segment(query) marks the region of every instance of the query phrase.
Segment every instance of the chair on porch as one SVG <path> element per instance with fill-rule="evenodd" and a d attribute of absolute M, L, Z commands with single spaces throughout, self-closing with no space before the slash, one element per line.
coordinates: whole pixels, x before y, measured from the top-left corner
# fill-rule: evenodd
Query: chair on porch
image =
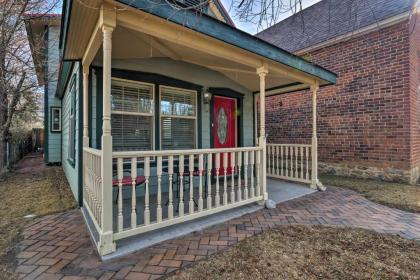
<path fill-rule="evenodd" d="M 124 175 L 121 181 L 122 185 L 122 187 L 131 187 L 133 181 L 131 175 Z M 119 180 L 116 178 L 112 180 L 112 186 L 113 188 L 117 188 L 117 193 L 115 203 L 117 204 L 119 196 Z M 141 175 L 140 175 L 135 178 L 135 186 L 137 189 L 137 186 L 144 184 L 146 180 L 145 176 Z M 130 172 L 131 171 L 123 171 L 123 174 L 126 174 Z"/>
<path fill-rule="evenodd" d="M 208 164 L 207 159 L 206 157 L 204 160 L 204 166 L 202 171 L 200 175 L 200 169 L 196 166 L 196 160 L 194 160 L 194 169 L 191 176 L 195 177 L 204 176 L 204 187 L 205 195 L 207 195 L 207 179 L 206 172 Z M 174 174 L 176 174 L 176 180 L 172 181 L 172 184 L 176 183 L 177 188 L 176 192 L 177 192 L 176 198 L 179 199 L 180 187 L 180 176 L 181 174 L 179 170 L 179 162 L 175 168 L 174 166 Z M 182 173 L 183 179 L 183 191 L 185 192 L 190 186 L 190 172 L 187 168 L 187 170 L 184 170 L 183 175 Z M 168 172 L 168 168 L 163 168 L 163 172 Z M 197 207 L 198 205 L 196 201 L 194 197 L 193 199 L 194 203 Z M 166 206 L 169 202 L 169 199 L 165 204 Z M 187 188 L 184 187 L 187 186 Z"/>

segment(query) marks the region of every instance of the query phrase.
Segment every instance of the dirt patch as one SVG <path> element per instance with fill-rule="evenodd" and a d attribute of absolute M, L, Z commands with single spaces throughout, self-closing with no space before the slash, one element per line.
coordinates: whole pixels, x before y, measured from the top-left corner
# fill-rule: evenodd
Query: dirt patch
<path fill-rule="evenodd" d="M 420 213 L 420 186 L 398 183 L 386 182 L 368 179 L 362 179 L 346 177 L 322 175 L 320 179 L 323 184 L 327 186 L 329 185 L 347 188 L 355 191 L 372 201 L 395 208 L 416 213 Z"/>
<path fill-rule="evenodd" d="M 360 229 L 320 227 L 289 226 L 276 228 L 259 235 L 244 240 L 227 250 L 180 272 L 180 274 L 169 278 L 173 280 L 178 279 L 250 279 L 254 280 L 261 279 L 420 279 L 420 242 L 404 239 L 397 236 L 380 234 Z"/>
<path fill-rule="evenodd" d="M 61 167 L 43 167 L 42 159 L 34 159 L 30 157 L 23 159 L 22 168 L 18 167 L 15 172 L 4 175 L 0 178 L 0 251 L 0 278 L 7 279 L 14 278 L 15 255 L 17 250 L 16 245 L 19 240 L 19 235 L 24 225 L 32 219 L 24 218 L 27 215 L 35 215 L 37 217 L 70 209 L 76 206 L 75 202 Z M 32 162 L 29 164 L 25 163 L 25 159 Z"/>

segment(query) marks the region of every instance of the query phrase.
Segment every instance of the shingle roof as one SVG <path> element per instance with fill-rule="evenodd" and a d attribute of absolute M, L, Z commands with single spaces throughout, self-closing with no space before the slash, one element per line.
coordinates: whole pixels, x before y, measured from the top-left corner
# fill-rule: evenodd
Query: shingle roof
<path fill-rule="evenodd" d="M 315 45 L 322 42 L 353 31 L 407 11 L 412 8 L 416 0 L 323 0 L 315 4 L 263 31 L 255 35 L 256 36 L 284 49 L 293 52 Z"/>

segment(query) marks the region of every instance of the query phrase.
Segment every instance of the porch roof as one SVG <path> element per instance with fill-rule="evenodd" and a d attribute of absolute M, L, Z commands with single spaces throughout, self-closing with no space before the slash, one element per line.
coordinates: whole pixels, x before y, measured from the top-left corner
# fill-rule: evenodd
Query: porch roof
<path fill-rule="evenodd" d="M 267 81 L 267 95 L 308 88 L 308 82 L 298 81 L 289 77 L 288 72 L 300 75 L 307 81 L 318 81 L 321 86 L 335 84 L 337 75 L 332 72 L 245 32 L 205 14 L 199 14 L 193 10 L 176 10 L 164 0 L 147 1 L 143 0 L 120 0 L 116 1 L 108 1 L 119 7 L 119 11 L 129 11 L 136 10 L 142 13 L 146 13 L 150 16 L 145 18 L 149 21 L 155 17 L 165 21 L 155 21 L 163 24 L 174 23 L 177 28 L 192 31 L 196 34 L 201 34 L 195 39 L 206 38 L 210 40 L 217 40 L 217 44 L 225 46 L 231 50 L 235 50 L 250 57 L 255 62 L 268 63 L 274 67 L 279 64 L 283 69 Z M 87 4 L 83 4 L 79 1 L 64 1 L 63 8 L 63 17 L 60 47 L 63 61 L 81 60 L 87 47 L 99 15 L 101 0 L 92 0 Z M 217 61 L 217 66 L 206 64 L 201 66 L 208 66 L 214 70 L 221 72 L 230 78 L 244 81 L 244 85 L 254 92 L 259 90 L 248 82 L 250 74 L 255 73 L 255 69 L 244 61 L 238 61 L 233 59 L 228 63 L 224 61 Z M 182 52 L 182 48 L 174 47 Z M 165 41 L 162 37 L 158 39 Z M 209 57 L 208 61 L 213 61 Z M 61 85 L 65 82 L 61 80 Z M 119 20 L 119 14 L 116 19 Z"/>

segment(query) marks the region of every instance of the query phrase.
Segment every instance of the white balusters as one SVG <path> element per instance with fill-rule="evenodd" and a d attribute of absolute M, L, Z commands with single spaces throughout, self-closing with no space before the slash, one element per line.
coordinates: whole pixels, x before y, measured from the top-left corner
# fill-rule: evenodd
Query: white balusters
<path fill-rule="evenodd" d="M 184 155 L 180 155 L 179 158 L 179 210 L 178 208 L 179 216 L 181 216 L 181 218 L 184 214 L 184 193 L 183 184 L 184 166 Z"/>
<path fill-rule="evenodd" d="M 207 209 L 211 209 L 212 207 L 211 187 L 211 180 L 212 162 L 212 155 L 213 154 L 209 153 L 207 155 L 207 166 L 208 164 L 207 171 Z"/>
<path fill-rule="evenodd" d="M 193 189 L 194 189 L 193 185 L 194 177 L 193 179 L 194 171 L 194 155 L 189 155 L 189 178 L 190 176 L 189 183 L 189 189 L 190 193 L 189 197 L 189 214 L 194 213 L 194 194 Z"/>
<path fill-rule="evenodd" d="M 199 154 L 199 165 L 198 169 L 199 173 L 199 193 L 198 206 L 198 210 L 200 213 L 203 209 L 203 199 L 202 195 L 203 187 L 203 171 L 204 173 L 203 164 L 203 154 Z"/>
<path fill-rule="evenodd" d="M 145 225 L 149 225 L 150 223 L 150 217 L 149 198 L 149 187 L 150 167 L 150 157 L 146 156 L 144 160 L 144 166 L 145 186 L 145 200 L 144 198 L 145 203 L 144 218 L 144 223 Z"/>
<path fill-rule="evenodd" d="M 215 168 L 216 182 L 215 199 L 215 207 L 219 207 L 220 205 L 220 199 L 219 188 L 220 188 L 219 184 L 219 180 L 220 162 L 220 153 L 216 153 L 215 156 Z M 206 182 L 210 185 L 211 185 L 211 182 Z"/>
<path fill-rule="evenodd" d="M 267 162 L 267 176 L 272 177 L 305 183 L 310 183 L 309 166 L 311 145 L 303 144 L 267 144 L 268 157 L 271 157 L 270 163 Z"/>
<path fill-rule="evenodd" d="M 255 151 L 250 151 L 250 156 L 251 154 L 250 160 L 251 168 L 250 172 L 251 176 L 251 183 L 250 181 L 251 187 L 251 192 L 250 196 L 252 199 L 255 195 L 254 180 L 254 169 L 255 155 Z"/>
<path fill-rule="evenodd" d="M 244 199 L 247 200 L 249 195 L 248 190 L 248 151 L 244 151 Z"/>
<path fill-rule="evenodd" d="M 283 159 L 283 153 L 284 147 L 282 144 L 280 147 L 281 161 L 280 165 L 281 167 L 281 174 L 279 175 L 284 176 L 284 172 Z"/>
<path fill-rule="evenodd" d="M 256 154 L 256 171 L 257 181 L 256 192 L 256 196 L 260 196 L 261 192 L 260 193 L 261 185 L 261 163 L 260 158 L 261 160 L 261 154 L 262 152 L 257 151 Z"/>
<path fill-rule="evenodd" d="M 231 166 L 230 164 L 231 172 L 231 203 L 235 202 L 235 185 L 234 181 L 235 171 L 235 153 L 233 152 L 231 153 L 230 154 L 230 160 Z"/>
<path fill-rule="evenodd" d="M 162 220 L 162 215 L 161 196 L 161 184 L 162 178 L 161 180 L 162 174 L 162 158 L 163 157 L 159 156 L 157 158 L 157 183 L 158 187 L 157 194 L 157 208 L 156 212 L 157 218 L 156 216 L 157 222 L 161 222 Z"/>
<path fill-rule="evenodd" d="M 296 177 L 296 174 L 297 170 L 295 168 L 295 147 L 291 147 L 292 153 L 291 162 L 292 170 L 293 168 L 293 173 L 292 177 Z"/>
<path fill-rule="evenodd" d="M 309 148 L 307 147 L 305 147 L 306 161 L 305 160 L 306 164 L 306 174 L 305 179 L 308 180 L 309 180 L 309 155 L 308 157 L 309 152 Z"/>
<path fill-rule="evenodd" d="M 298 163 L 298 148 L 299 147 L 295 146 L 295 177 L 297 178 L 299 176 Z"/>
<path fill-rule="evenodd" d="M 174 216 L 173 211 L 174 213 L 173 204 L 173 158 L 174 158 L 171 154 L 168 158 L 168 169 L 169 185 L 168 190 L 169 188 L 168 199 L 168 218 L 169 220 L 173 219 Z"/>
<path fill-rule="evenodd" d="M 102 202 L 101 198 L 102 192 L 102 185 L 101 162 L 101 151 L 87 147 L 83 147 L 83 152 L 83 203 L 90 215 L 94 224 L 98 231 L 102 230 L 101 229 L 102 223 Z"/>
<path fill-rule="evenodd" d="M 242 152 L 238 152 L 237 155 L 237 166 L 238 182 L 237 199 L 238 201 L 242 201 L 242 193 L 241 178 L 241 174 L 242 156 Z"/>
<path fill-rule="evenodd" d="M 271 164 L 272 166 L 271 159 L 271 146 L 267 146 L 266 152 L 267 154 L 267 172 L 270 172 L 271 170 Z"/>
<path fill-rule="evenodd" d="M 123 170 L 123 160 L 122 158 L 118 158 L 117 163 L 117 170 L 118 190 L 118 222 L 117 220 L 118 226 L 118 231 L 122 231 L 123 229 L 123 195 L 122 190 Z"/>
<path fill-rule="evenodd" d="M 301 179 L 305 178 L 303 176 L 304 169 L 303 166 L 304 159 L 303 154 L 303 148 L 301 145 L 300 150 L 300 164 L 301 162 L 300 171 L 300 179 Z"/>
<path fill-rule="evenodd" d="M 132 203 L 131 208 L 132 206 L 131 219 L 131 227 L 134 228 L 137 226 L 137 214 L 136 210 L 137 206 L 136 195 L 136 187 L 137 181 L 136 183 L 137 173 L 137 158 L 135 157 L 134 156 L 131 160 L 131 169 L 132 189 Z"/>
<path fill-rule="evenodd" d="M 262 199 L 262 163 L 263 149 L 259 147 L 248 147 L 244 148 L 173 151 L 140 151 L 114 152 L 112 156 L 115 160 L 117 173 L 114 179 L 117 186 L 119 195 L 114 218 L 116 222 L 114 236 L 116 240 L 140 233 L 160 228 L 212 214 L 246 204 L 256 202 Z M 100 169 L 101 159 L 86 153 L 84 160 L 84 170 L 83 191 L 85 195 L 84 201 L 92 210 L 90 215 L 95 218 L 100 217 L 102 206 L 100 201 L 95 202 L 96 197 L 100 198 L 101 190 L 101 177 L 95 173 Z M 272 167 L 269 170 L 275 172 L 278 167 L 276 156 L 278 153 L 275 147 L 270 149 Z M 179 199 L 175 197 L 174 182 L 179 183 Z M 139 202 L 142 206 L 142 222 L 138 222 Z M 131 190 L 131 200 L 127 197 L 129 189 Z M 128 169 L 130 164 L 130 173 L 124 171 L 124 167 Z M 127 219 L 129 212 L 132 219 Z M 145 192 L 139 192 L 139 187 Z M 183 201 L 188 198 L 187 204 Z M 185 187 L 189 189 L 188 193 Z"/>
<path fill-rule="evenodd" d="M 276 166 L 275 155 L 276 157 L 275 152 L 275 147 L 271 146 L 270 145 L 271 159 L 271 172 L 273 175 L 275 171 L 274 171 Z"/>
<path fill-rule="evenodd" d="M 227 177 L 228 159 L 228 153 L 223 153 L 223 165 L 224 183 L 224 187 L 223 200 L 223 204 L 226 205 L 227 205 L 228 201 L 227 188 Z"/>
<path fill-rule="evenodd" d="M 285 177 L 289 177 L 288 160 L 289 162 L 288 156 L 289 156 L 288 154 L 289 148 L 287 145 L 285 148 Z"/>
<path fill-rule="evenodd" d="M 279 160 L 279 151 L 280 147 L 278 146 L 275 147 L 276 152 L 275 150 L 276 156 L 276 175 L 280 175 Z"/>

